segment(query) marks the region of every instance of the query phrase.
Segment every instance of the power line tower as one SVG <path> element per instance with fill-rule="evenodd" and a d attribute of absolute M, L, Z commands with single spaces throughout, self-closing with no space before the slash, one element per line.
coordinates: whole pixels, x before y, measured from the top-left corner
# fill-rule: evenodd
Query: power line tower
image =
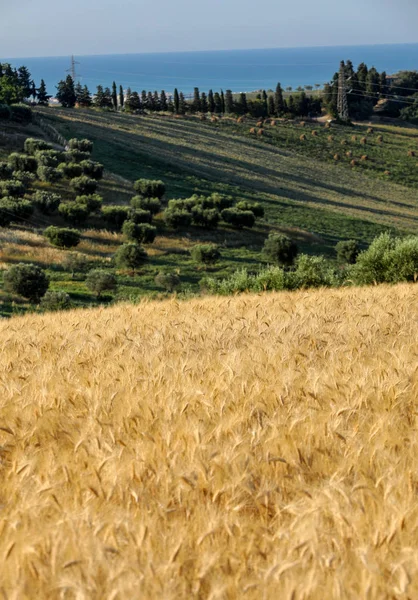
<path fill-rule="evenodd" d="M 347 122 L 349 121 L 349 116 L 347 96 L 347 91 L 345 73 L 345 65 L 344 61 L 341 61 L 340 66 L 339 76 L 338 83 L 338 94 L 337 107 L 339 119 L 342 121 Z"/>
<path fill-rule="evenodd" d="M 65 71 L 70 74 L 75 84 L 77 78 L 80 76 L 76 73 L 76 64 L 81 64 L 77 61 L 75 61 L 74 55 L 72 55 L 71 60 L 71 67 Z"/>

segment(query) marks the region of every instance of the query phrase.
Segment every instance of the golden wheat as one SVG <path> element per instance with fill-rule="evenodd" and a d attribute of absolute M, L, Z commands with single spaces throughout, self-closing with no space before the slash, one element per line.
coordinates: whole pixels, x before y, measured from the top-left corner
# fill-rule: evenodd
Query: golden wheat
<path fill-rule="evenodd" d="M 10 599 L 45 598 L 70 599 L 278 599 L 293 600 L 417 598 L 418 448 L 416 399 L 418 395 L 418 307 L 415 285 L 198 299 L 183 303 L 174 300 L 111 308 L 28 316 L 1 322 L 0 477 L 0 596 Z"/>

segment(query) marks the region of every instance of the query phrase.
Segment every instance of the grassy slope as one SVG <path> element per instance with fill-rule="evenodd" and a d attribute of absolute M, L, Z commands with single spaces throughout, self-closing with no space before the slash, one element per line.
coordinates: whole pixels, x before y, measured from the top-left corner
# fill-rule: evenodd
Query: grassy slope
<path fill-rule="evenodd" d="M 249 296 L 225 299 L 207 298 L 184 303 L 173 301 L 18 318 L 0 325 L 2 343 L 0 416 L 1 492 L 0 580 L 4 597 L 33 598 L 235 598 L 243 594 L 249 599 L 418 598 L 418 559 L 416 554 L 418 445 L 416 422 L 418 309 L 415 286 L 401 286 Z"/>

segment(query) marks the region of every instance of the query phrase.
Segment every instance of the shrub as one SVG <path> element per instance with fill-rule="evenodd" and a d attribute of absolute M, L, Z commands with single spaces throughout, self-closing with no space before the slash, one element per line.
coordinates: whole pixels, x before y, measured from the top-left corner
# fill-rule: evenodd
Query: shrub
<path fill-rule="evenodd" d="M 14 207 L 14 212 L 16 220 L 26 220 L 31 217 L 34 211 L 34 207 L 32 202 L 28 200 L 23 199 L 19 199 L 13 201 Z"/>
<path fill-rule="evenodd" d="M 114 291 L 117 286 L 117 281 L 115 275 L 103 269 L 94 269 L 88 272 L 85 283 L 87 288 L 91 291 L 95 293 L 97 298 L 99 299 L 104 291 Z"/>
<path fill-rule="evenodd" d="M 8 163 L 4 162 L 0 162 L 0 180 L 6 180 L 11 179 L 13 170 Z"/>
<path fill-rule="evenodd" d="M 31 138 L 26 138 L 24 145 L 24 150 L 26 154 L 33 155 L 38 151 L 51 149 L 51 145 L 43 140 Z"/>
<path fill-rule="evenodd" d="M 69 294 L 62 291 L 47 291 L 43 297 L 40 305 L 43 310 L 48 311 L 53 311 L 66 310 L 72 307 L 71 300 Z"/>
<path fill-rule="evenodd" d="M 25 187 L 26 189 L 35 179 L 35 175 L 32 173 L 25 171 L 13 171 L 12 175 L 14 180 L 20 181 Z"/>
<path fill-rule="evenodd" d="M 278 291 L 288 289 L 292 289 L 293 285 L 292 281 L 291 274 L 278 267 L 269 267 L 255 274 L 249 273 L 247 269 L 242 269 L 237 271 L 225 279 L 220 280 L 215 278 L 209 277 L 202 279 L 200 283 L 201 288 L 215 294 L 226 295 L 251 291 L 257 292 L 268 291 Z"/>
<path fill-rule="evenodd" d="M 285 235 L 279 234 L 270 234 L 268 238 L 265 241 L 263 249 L 263 254 L 268 261 L 275 264 L 286 266 L 290 266 L 293 264 L 298 252 L 298 246 L 292 239 Z"/>
<path fill-rule="evenodd" d="M 260 204 L 256 202 L 240 201 L 235 206 L 236 209 L 243 211 L 249 211 L 253 212 L 254 216 L 257 217 L 263 218 L 264 216 L 264 209 L 261 204 Z"/>
<path fill-rule="evenodd" d="M 103 176 L 104 166 L 100 163 L 89 160 L 84 160 L 79 164 L 82 169 L 84 174 L 96 180 L 100 180 Z"/>
<path fill-rule="evenodd" d="M 37 174 L 38 178 L 42 181 L 49 182 L 55 182 L 59 181 L 62 177 L 62 173 L 57 169 L 50 167 L 44 166 L 40 166 L 37 170 Z"/>
<path fill-rule="evenodd" d="M 35 173 L 37 169 L 38 165 L 36 158 L 25 154 L 15 153 L 11 153 L 8 158 L 8 162 L 13 171 L 25 171 Z"/>
<path fill-rule="evenodd" d="M 233 197 L 224 195 L 218 193 L 214 193 L 207 197 L 203 203 L 203 208 L 215 208 L 220 211 L 224 209 L 231 208 L 234 202 Z"/>
<path fill-rule="evenodd" d="M 160 180 L 156 180 L 138 179 L 134 184 L 134 188 L 137 192 L 143 196 L 151 198 L 157 198 L 161 199 L 165 193 L 165 184 Z"/>
<path fill-rule="evenodd" d="M 360 250 L 357 241 L 353 240 L 347 240 L 338 242 L 335 248 L 337 255 L 337 259 L 340 263 L 351 264 L 355 263 Z"/>
<path fill-rule="evenodd" d="M 191 212 L 193 224 L 209 229 L 213 229 L 217 227 L 220 219 L 219 211 L 213 208 L 211 209 L 203 209 L 199 206 L 193 207 Z"/>
<path fill-rule="evenodd" d="M 255 217 L 253 211 L 244 211 L 238 210 L 234 208 L 223 209 L 221 215 L 223 220 L 227 223 L 236 228 L 241 229 L 244 227 L 253 228 L 255 221 Z"/>
<path fill-rule="evenodd" d="M 134 196 L 130 202 L 132 208 L 145 210 L 150 212 L 153 215 L 158 214 L 161 210 L 161 201 L 157 198 L 148 198 L 141 196 Z"/>
<path fill-rule="evenodd" d="M 326 287 L 332 286 L 336 284 L 336 280 L 334 270 L 327 260 L 321 256 L 311 256 L 303 254 L 296 259 L 296 268 L 294 275 L 295 287 L 301 288 Z"/>
<path fill-rule="evenodd" d="M 142 223 L 138 224 L 128 219 L 123 225 L 122 230 L 123 233 L 129 241 L 140 243 L 145 243 L 149 244 L 154 242 L 157 232 L 157 228 L 147 223 Z"/>
<path fill-rule="evenodd" d="M 75 200 L 76 203 L 85 205 L 88 209 L 90 213 L 98 211 L 102 205 L 103 199 L 100 195 L 96 194 L 92 194 L 90 195 L 85 195 L 77 196 Z"/>
<path fill-rule="evenodd" d="M 68 141 L 70 142 L 68 143 L 70 150 L 77 150 L 91 154 L 93 150 L 93 142 L 87 139 L 78 139 L 74 138 Z"/>
<path fill-rule="evenodd" d="M 191 250 L 191 255 L 194 261 L 206 264 L 212 264 L 216 262 L 220 259 L 221 255 L 217 246 L 210 244 L 205 244 L 203 245 L 198 245 L 194 246 Z"/>
<path fill-rule="evenodd" d="M 31 302 L 38 302 L 46 292 L 49 286 L 49 281 L 47 276 L 41 268 L 32 264 L 19 263 L 13 266 L 4 273 L 4 282 L 6 289 L 27 299 Z"/>
<path fill-rule="evenodd" d="M 33 213 L 33 206 L 31 202 L 27 200 L 18 200 L 15 198 L 9 197 L 0 198 L 0 226 L 7 227 L 11 222 L 18 221 L 21 219 L 28 219 Z"/>
<path fill-rule="evenodd" d="M 0 181 L 0 195 L 5 197 L 7 196 L 12 197 L 16 197 L 23 196 L 26 190 L 26 186 L 20 181 L 12 180 L 8 180 L 4 181 Z"/>
<path fill-rule="evenodd" d="M 86 272 L 90 264 L 89 260 L 84 254 L 77 252 L 66 252 L 62 263 L 65 269 L 70 271 L 73 278 L 76 271 L 81 272 Z"/>
<path fill-rule="evenodd" d="M 184 210 L 191 213 L 192 208 L 199 205 L 201 206 L 200 201 L 201 197 L 195 195 L 191 197 L 186 199 L 175 199 L 169 200 L 168 205 L 168 209 L 171 210 L 181 211 Z"/>
<path fill-rule="evenodd" d="M 64 155 L 64 159 L 69 162 L 81 163 L 82 162 L 90 159 L 90 154 L 87 152 L 85 152 L 75 149 L 71 150 L 68 150 Z"/>
<path fill-rule="evenodd" d="M 139 209 L 131 209 L 128 214 L 130 216 L 127 218 L 137 224 L 146 223 L 151 223 L 152 221 L 152 215 L 150 211 Z"/>
<path fill-rule="evenodd" d="M 54 226 L 50 226 L 44 230 L 43 234 L 48 240 L 52 244 L 57 247 L 66 249 L 71 248 L 76 246 L 80 243 L 81 237 L 80 233 L 74 229 L 65 228 L 61 228 Z"/>
<path fill-rule="evenodd" d="M 121 245 L 115 254 L 115 262 L 118 267 L 128 269 L 134 273 L 138 268 L 144 264 L 148 257 L 146 252 L 139 244 L 133 243 Z"/>
<path fill-rule="evenodd" d="M 180 284 L 180 278 L 177 274 L 173 273 L 165 273 L 159 272 L 156 276 L 154 280 L 156 285 L 163 288 L 169 292 L 173 292 Z"/>
<path fill-rule="evenodd" d="M 67 178 L 72 179 L 80 177 L 83 173 L 83 170 L 80 164 L 74 162 L 66 163 L 65 162 L 59 164 L 58 168 L 63 174 Z"/>
<path fill-rule="evenodd" d="M 97 188 L 97 181 L 86 176 L 81 176 L 75 178 L 71 180 L 70 184 L 74 191 L 78 194 L 83 194 L 87 195 L 94 194 Z"/>
<path fill-rule="evenodd" d="M 192 217 L 190 213 L 185 210 L 178 210 L 169 208 L 164 211 L 163 217 L 166 225 L 172 228 L 176 229 L 181 226 L 186 227 L 191 224 Z"/>
<path fill-rule="evenodd" d="M 32 200 L 37 209 L 45 215 L 49 215 L 55 212 L 58 208 L 60 204 L 62 199 L 60 195 L 51 192 L 43 191 L 38 191 L 32 196 Z"/>
<path fill-rule="evenodd" d="M 37 161 L 37 165 L 40 166 L 52 167 L 55 168 L 63 161 L 64 155 L 63 153 L 55 150 L 50 149 L 50 150 L 37 151 L 35 154 L 35 160 Z"/>
<path fill-rule="evenodd" d="M 72 224 L 76 225 L 85 222 L 88 217 L 90 213 L 88 207 L 84 204 L 73 202 L 64 202 L 60 204 L 59 209 L 58 209 L 61 216 L 67 221 Z"/>
<path fill-rule="evenodd" d="M 123 224 L 128 217 L 129 210 L 127 207 L 119 206 L 103 206 L 101 211 L 102 216 L 106 223 L 113 229 L 120 230 Z"/>

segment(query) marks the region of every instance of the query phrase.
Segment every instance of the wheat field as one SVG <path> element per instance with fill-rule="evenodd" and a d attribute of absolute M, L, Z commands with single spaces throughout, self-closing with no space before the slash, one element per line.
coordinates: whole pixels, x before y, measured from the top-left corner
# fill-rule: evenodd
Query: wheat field
<path fill-rule="evenodd" d="M 186 303 L 174 300 L 110 308 L 27 316 L 1 321 L 0 476 L 0 597 L 8 600 L 33 598 L 74 599 L 282 599 L 413 599 L 418 597 L 418 437 L 417 433 L 418 357 L 418 305 L 415 285 L 256 295 L 227 298 L 199 298 Z"/>

